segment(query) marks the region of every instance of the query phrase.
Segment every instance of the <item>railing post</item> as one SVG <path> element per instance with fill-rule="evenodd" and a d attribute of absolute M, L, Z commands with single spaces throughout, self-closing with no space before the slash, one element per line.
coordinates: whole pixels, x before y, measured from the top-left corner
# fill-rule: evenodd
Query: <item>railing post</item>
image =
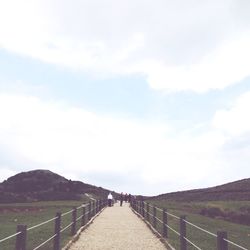
<path fill-rule="evenodd" d="M 153 226 L 156 230 L 156 208 L 154 205 L 153 210 Z"/>
<path fill-rule="evenodd" d="M 91 214 L 91 202 L 90 200 L 88 207 L 88 217 L 90 221 L 92 215 Z"/>
<path fill-rule="evenodd" d="M 187 250 L 187 242 L 185 238 L 186 238 L 186 221 L 185 223 L 186 216 L 182 215 L 184 216 L 180 216 L 180 250 Z"/>
<path fill-rule="evenodd" d="M 167 226 L 168 224 L 167 211 L 164 207 L 163 212 L 163 231 L 162 236 L 165 238 L 169 237 L 168 236 L 168 228 Z"/>
<path fill-rule="evenodd" d="M 98 200 L 96 200 L 95 203 L 95 216 L 98 212 Z"/>
<path fill-rule="evenodd" d="M 83 206 L 82 209 L 82 215 L 81 226 L 84 226 L 86 222 L 86 206 Z"/>
<path fill-rule="evenodd" d="M 52 249 L 56 250 L 60 250 L 60 235 L 61 219 L 61 214 L 59 211 L 56 215 L 55 222 L 55 227 L 54 232 L 56 236 L 55 235 L 54 242 L 54 248 Z"/>
<path fill-rule="evenodd" d="M 217 250 L 228 250 L 228 245 L 227 241 L 223 240 L 226 239 L 227 239 L 227 232 L 223 231 L 218 231 L 217 234 Z"/>
<path fill-rule="evenodd" d="M 100 207 L 100 200 L 97 200 L 97 211 L 99 212 L 101 210 Z"/>
<path fill-rule="evenodd" d="M 146 203 L 147 217 L 147 221 L 151 221 L 150 220 L 149 217 L 150 219 L 149 214 L 149 203 Z"/>
<path fill-rule="evenodd" d="M 74 206 L 72 213 L 72 221 L 71 230 L 71 234 L 72 236 L 75 235 L 76 231 L 76 220 L 77 214 L 77 210 Z"/>
<path fill-rule="evenodd" d="M 17 225 L 17 229 L 15 230 L 18 232 L 22 232 L 16 236 L 16 248 L 14 249 L 19 250 L 24 250 L 26 249 L 26 245 L 27 231 L 27 226 L 25 225 Z"/>
<path fill-rule="evenodd" d="M 144 219 L 145 217 L 144 204 L 143 200 L 142 202 L 142 215 Z"/>
<path fill-rule="evenodd" d="M 94 217 L 95 213 L 95 201 L 93 201 L 92 204 L 92 214 L 91 212 L 92 216 L 90 217 Z"/>

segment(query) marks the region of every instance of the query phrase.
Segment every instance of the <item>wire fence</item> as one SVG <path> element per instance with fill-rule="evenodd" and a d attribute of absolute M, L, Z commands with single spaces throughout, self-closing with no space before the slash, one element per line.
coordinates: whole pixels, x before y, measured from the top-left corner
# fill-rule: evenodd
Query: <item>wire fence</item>
<path fill-rule="evenodd" d="M 228 250 L 229 246 L 233 246 L 237 249 L 250 250 L 250 249 L 242 246 L 232 241 L 227 238 L 227 232 L 223 231 L 219 231 L 215 234 L 187 220 L 185 215 L 178 216 L 167 211 L 167 209 L 163 209 L 142 201 L 132 200 L 131 205 L 132 209 L 136 212 L 160 234 L 162 238 L 167 239 L 173 238 L 174 240 L 179 242 L 176 247 L 181 250 L 194 249 L 202 250 L 203 249 L 207 249 Z M 208 237 L 214 237 L 214 246 L 210 246 L 209 248 L 200 248 L 199 243 L 195 242 L 188 237 L 195 233 L 190 234 L 190 227 L 187 231 L 187 226 L 194 228 L 205 234 L 204 241 L 206 241 Z"/>
<path fill-rule="evenodd" d="M 11 239 L 15 239 L 15 250 L 26 250 L 31 249 L 35 250 L 40 249 L 47 249 L 60 250 L 62 243 L 62 235 L 67 229 L 71 229 L 68 235 L 70 238 L 76 234 L 77 230 L 84 226 L 98 213 L 107 205 L 107 200 L 94 200 L 73 209 L 64 213 L 58 212 L 55 217 L 52 218 L 33 226 L 27 228 L 27 225 L 17 225 L 16 231 L 17 232 L 0 240 L 0 244 L 0 249 L 2 249 L 1 244 L 2 244 Z M 50 226 L 51 235 L 41 242 L 37 242 L 36 246 L 28 247 L 28 243 L 27 236 L 29 232 L 42 227 L 43 226 L 48 224 L 52 223 L 51 228 Z M 71 218 L 68 216 L 71 215 Z"/>

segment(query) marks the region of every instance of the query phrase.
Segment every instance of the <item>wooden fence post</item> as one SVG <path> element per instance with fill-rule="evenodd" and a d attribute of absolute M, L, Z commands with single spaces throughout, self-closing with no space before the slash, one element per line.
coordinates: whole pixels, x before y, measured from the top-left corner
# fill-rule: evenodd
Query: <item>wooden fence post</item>
<path fill-rule="evenodd" d="M 96 200 L 95 203 L 95 216 L 98 212 L 98 200 Z"/>
<path fill-rule="evenodd" d="M 61 219 L 61 214 L 59 211 L 56 215 L 55 222 L 55 227 L 54 232 L 56 236 L 55 235 L 54 242 L 54 248 L 52 249 L 56 250 L 60 250 L 60 235 Z"/>
<path fill-rule="evenodd" d="M 146 203 L 147 217 L 147 221 L 151 221 L 150 220 L 149 217 L 150 219 L 149 214 L 149 203 Z"/>
<path fill-rule="evenodd" d="M 91 218 L 91 202 L 90 200 L 88 207 L 88 217 L 90 221 Z"/>
<path fill-rule="evenodd" d="M 145 218 L 145 214 L 144 205 L 144 201 L 142 201 L 142 214 L 143 218 Z"/>
<path fill-rule="evenodd" d="M 187 242 L 185 238 L 186 238 L 186 221 L 185 223 L 186 216 L 182 215 L 184 216 L 180 216 L 180 250 L 187 250 Z"/>
<path fill-rule="evenodd" d="M 92 204 L 92 217 L 94 217 L 95 213 L 95 201 L 93 201 Z"/>
<path fill-rule="evenodd" d="M 96 216 L 95 215 L 96 211 L 96 201 L 93 201 L 92 210 L 93 208 L 92 212 L 93 210 L 92 217 Z"/>
<path fill-rule="evenodd" d="M 72 213 L 72 221 L 71 230 L 71 234 L 72 236 L 75 235 L 76 231 L 76 220 L 77 214 L 77 210 L 74 206 Z"/>
<path fill-rule="evenodd" d="M 218 231 L 217 234 L 217 250 L 228 250 L 228 245 L 227 241 L 223 240 L 226 239 L 227 239 L 227 232 L 223 231 Z"/>
<path fill-rule="evenodd" d="M 82 215 L 81 226 L 84 226 L 86 222 L 86 206 L 83 206 L 82 209 Z"/>
<path fill-rule="evenodd" d="M 164 207 L 163 212 L 163 229 L 162 236 L 165 238 L 169 237 L 168 236 L 168 228 L 167 226 L 168 224 L 167 211 Z"/>
<path fill-rule="evenodd" d="M 97 207 L 98 213 L 101 209 L 100 204 L 100 200 L 97 200 Z"/>
<path fill-rule="evenodd" d="M 156 208 L 154 205 L 153 210 L 153 226 L 156 230 Z"/>
<path fill-rule="evenodd" d="M 17 225 L 16 233 L 17 232 L 22 232 L 16 236 L 16 250 L 24 250 L 26 249 L 26 245 L 27 231 L 27 226 L 25 225 Z"/>

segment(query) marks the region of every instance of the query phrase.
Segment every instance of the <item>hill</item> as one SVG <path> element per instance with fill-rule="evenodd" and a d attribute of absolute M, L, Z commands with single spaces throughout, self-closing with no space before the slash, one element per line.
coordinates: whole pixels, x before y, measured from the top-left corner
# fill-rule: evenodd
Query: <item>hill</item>
<path fill-rule="evenodd" d="M 153 197 L 149 198 L 152 199 L 158 200 L 181 201 L 185 202 L 194 201 L 213 201 L 240 200 L 250 200 L 250 178 L 246 179 L 245 179 L 213 187 L 210 188 L 198 189 L 169 193 L 163 194 Z"/>
<path fill-rule="evenodd" d="M 106 197 L 110 191 L 101 187 L 98 187 L 78 181 L 69 180 L 59 175 L 48 170 L 32 170 L 34 171 L 23 172 L 9 178 L 5 181 L 0 184 L 0 203 L 23 202 L 39 201 L 50 200 L 79 200 L 83 197 L 85 193 L 93 195 L 99 197 Z"/>

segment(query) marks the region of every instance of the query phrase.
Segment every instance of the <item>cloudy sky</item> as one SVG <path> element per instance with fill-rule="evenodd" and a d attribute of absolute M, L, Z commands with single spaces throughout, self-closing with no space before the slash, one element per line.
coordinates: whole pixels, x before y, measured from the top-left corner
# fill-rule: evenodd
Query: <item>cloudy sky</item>
<path fill-rule="evenodd" d="M 175 191 L 213 186 L 227 182 L 250 177 L 250 16 L 250 0 L 211 0 L 207 1 L 193 0 L 129 0 L 125 1 L 115 0 L 23 0 L 0 1 L 0 182 L 21 171 L 37 169 L 48 169 L 71 179 L 82 181 L 117 191 L 151 195 Z"/>

